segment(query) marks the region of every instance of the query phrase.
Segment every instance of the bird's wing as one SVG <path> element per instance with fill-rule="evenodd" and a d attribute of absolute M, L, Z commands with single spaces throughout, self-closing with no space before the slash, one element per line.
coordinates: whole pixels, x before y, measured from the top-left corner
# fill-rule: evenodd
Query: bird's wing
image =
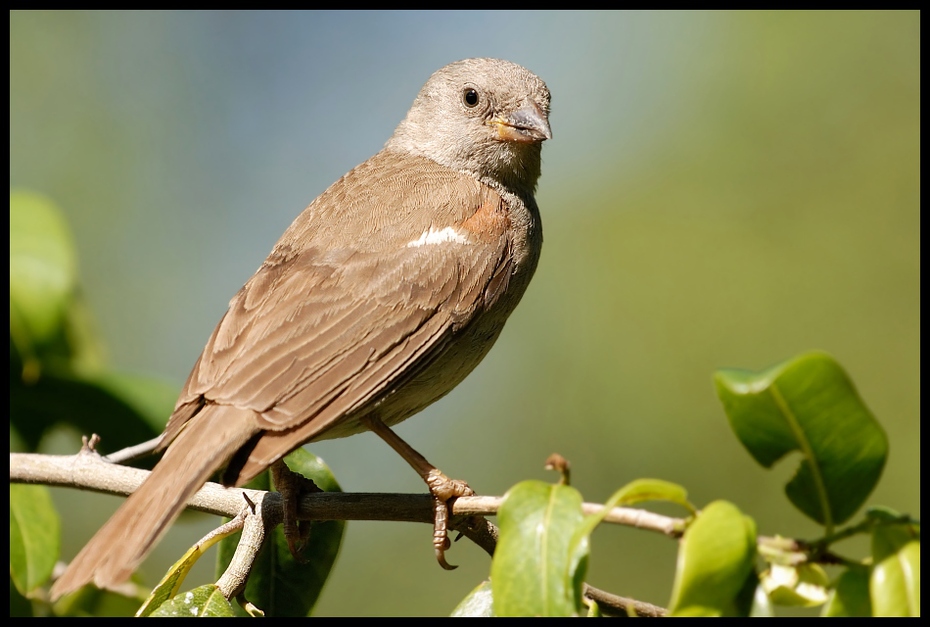
<path fill-rule="evenodd" d="M 305 223 L 321 218 L 317 213 L 298 218 L 263 265 L 230 303 L 230 308 L 213 333 L 186 386 L 167 430 L 169 436 L 197 412 L 185 409 L 204 401 L 254 410 L 260 418 L 258 426 L 279 443 L 257 446 L 255 463 L 262 467 L 304 442 L 339 426 L 345 416 L 362 414 L 416 376 L 443 353 L 456 333 L 505 291 L 510 274 L 510 217 L 505 203 L 497 193 L 468 176 L 435 166 L 428 193 L 370 195 L 365 202 L 353 201 L 355 239 L 346 239 L 345 229 L 331 239 L 323 238 Z M 424 399 L 410 399 L 409 415 L 448 391 L 423 390 Z M 313 204 L 340 196 L 339 184 L 358 187 L 349 174 Z"/>

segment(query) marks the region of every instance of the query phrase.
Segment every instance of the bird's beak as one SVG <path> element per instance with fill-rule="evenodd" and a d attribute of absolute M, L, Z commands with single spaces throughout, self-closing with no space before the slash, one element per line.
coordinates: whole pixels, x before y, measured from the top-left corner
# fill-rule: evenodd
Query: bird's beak
<path fill-rule="evenodd" d="M 491 118 L 487 123 L 497 127 L 500 140 L 522 143 L 537 143 L 553 137 L 546 115 L 535 103 L 531 102 L 512 112 Z"/>

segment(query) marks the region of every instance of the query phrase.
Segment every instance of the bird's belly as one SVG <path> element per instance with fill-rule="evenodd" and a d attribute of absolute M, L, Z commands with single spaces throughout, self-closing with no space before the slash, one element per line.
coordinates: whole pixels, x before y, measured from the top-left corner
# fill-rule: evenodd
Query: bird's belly
<path fill-rule="evenodd" d="M 460 331 L 447 348 L 417 374 L 408 380 L 400 382 L 371 403 L 347 416 L 337 424 L 315 437 L 313 441 L 345 437 L 369 430 L 359 421 L 363 417 L 374 412 L 387 426 L 393 426 L 412 416 L 449 393 L 472 372 L 489 351 L 500 334 L 506 317 L 486 315 Z"/>
<path fill-rule="evenodd" d="M 521 299 L 534 272 L 539 253 L 538 246 L 521 257 L 527 261 L 520 265 L 512 276 L 508 289 L 493 305 L 477 314 L 473 320 L 455 333 L 447 348 L 410 378 L 400 380 L 377 399 L 349 415 L 315 437 L 312 441 L 345 437 L 369 430 L 359 422 L 362 417 L 374 413 L 388 426 L 395 425 L 412 416 L 449 393 L 474 370 L 491 349 L 498 338 L 507 319 Z"/>

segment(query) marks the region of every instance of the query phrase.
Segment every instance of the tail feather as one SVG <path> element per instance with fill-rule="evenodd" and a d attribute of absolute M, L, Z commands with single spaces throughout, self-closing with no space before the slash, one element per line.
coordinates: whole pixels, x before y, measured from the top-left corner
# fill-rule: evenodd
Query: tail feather
<path fill-rule="evenodd" d="M 251 411 L 222 405 L 208 405 L 188 423 L 168 449 L 147 480 L 126 501 L 81 551 L 51 588 L 51 596 L 53 600 L 93 581 L 99 588 L 111 587 L 127 580 L 184 508 L 187 501 L 217 469 L 225 465 L 233 454 L 257 433 L 255 414 Z"/>

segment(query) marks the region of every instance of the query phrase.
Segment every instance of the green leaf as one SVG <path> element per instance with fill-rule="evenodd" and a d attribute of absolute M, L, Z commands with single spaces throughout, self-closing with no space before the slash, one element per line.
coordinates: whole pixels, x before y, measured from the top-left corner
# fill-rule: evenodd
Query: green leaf
<path fill-rule="evenodd" d="M 59 555 L 60 546 L 60 519 L 51 499 L 49 490 L 42 485 L 10 484 L 10 577 L 20 594 L 28 597 L 34 590 L 48 581 Z"/>
<path fill-rule="evenodd" d="M 877 526 L 873 531 L 872 540 L 873 565 L 869 587 L 874 616 L 920 616 L 920 544 L 919 537 L 911 525 L 903 524 Z"/>
<path fill-rule="evenodd" d="M 572 550 L 572 541 L 583 520 L 581 508 L 582 500 L 580 493 L 570 486 L 549 484 L 539 481 L 526 481 L 518 484 L 506 493 L 498 513 L 500 536 L 492 563 L 491 574 L 494 614 L 498 616 L 576 616 L 582 609 L 581 582 L 576 574 L 584 569 L 584 563 L 571 572 L 572 559 L 577 557 L 577 550 Z"/>
<path fill-rule="evenodd" d="M 725 501 L 715 501 L 706 507 L 684 533 L 679 550 L 677 570 L 669 611 L 674 615 L 710 616 L 748 615 L 755 587 L 753 568 L 756 546 L 756 526 L 752 519 L 742 514 L 738 508 Z"/>
<path fill-rule="evenodd" d="M 599 604 L 592 599 L 587 599 L 588 610 L 585 617 L 594 618 L 598 618 L 603 617 L 603 614 Z"/>
<path fill-rule="evenodd" d="M 137 586 L 119 588 L 119 591 L 101 590 L 92 585 L 87 585 L 76 591 L 63 597 L 52 605 L 55 616 L 103 616 L 114 617 L 119 616 L 132 617 L 138 613 L 140 605 L 145 599 L 143 591 L 147 588 L 140 584 L 137 577 L 133 575 L 132 580 Z M 133 594 L 127 597 L 131 590 Z"/>
<path fill-rule="evenodd" d="M 869 517 L 874 521 L 878 522 L 873 529 L 872 538 L 872 551 L 873 563 L 877 563 L 896 553 L 905 545 L 914 540 L 919 541 L 920 535 L 919 524 L 900 520 L 900 516 L 888 508 L 870 508 Z"/>
<path fill-rule="evenodd" d="M 157 379 L 113 373 L 101 373 L 97 375 L 83 377 L 54 369 L 48 370 L 36 382 L 26 383 L 11 369 L 10 378 L 10 420 L 19 434 L 31 449 L 35 448 L 46 429 L 60 422 L 68 422 L 85 434 L 98 433 L 102 438 L 99 448 L 102 453 L 111 452 L 150 439 L 159 434 L 172 410 L 177 396 L 177 389 Z"/>
<path fill-rule="evenodd" d="M 694 507 L 687 499 L 687 492 L 681 485 L 658 479 L 639 479 L 631 482 L 619 490 L 608 500 L 606 510 L 613 507 L 630 505 L 646 501 L 667 501 L 679 504 L 689 510 L 693 514 L 697 512 Z"/>
<path fill-rule="evenodd" d="M 209 548 L 224 538 L 234 534 L 213 535 L 207 542 L 195 544 L 169 569 L 164 577 L 153 589 L 149 596 L 136 613 L 137 618 L 156 615 L 162 605 L 169 603 L 177 594 L 186 577 L 195 564 Z"/>
<path fill-rule="evenodd" d="M 786 487 L 787 496 L 798 509 L 826 527 L 828 535 L 834 526 L 847 520 L 860 507 L 876 484 L 886 461 L 888 447 L 886 435 L 857 393 L 850 379 L 835 360 L 825 353 L 811 352 L 758 373 L 739 370 L 719 370 L 715 377 L 716 388 L 732 427 L 741 442 L 761 465 L 768 468 L 791 451 L 799 451 L 802 457 L 798 470 Z"/>
<path fill-rule="evenodd" d="M 319 521 L 312 523 L 309 537 L 301 555 L 307 563 L 298 563 L 291 554 L 281 527 L 277 527 L 259 555 L 250 574 L 245 594 L 248 600 L 263 610 L 266 616 L 305 616 L 310 614 L 335 563 L 345 530 L 345 521 Z M 288 468 L 312 481 L 326 492 L 340 492 L 341 489 L 332 472 L 322 459 L 301 448 L 294 451 L 285 458 Z M 235 551 L 240 535 L 236 534 L 221 542 L 218 558 L 218 575 L 225 571 Z M 255 480 L 248 487 L 267 490 L 271 487 L 267 472 Z"/>
<path fill-rule="evenodd" d="M 907 522 L 908 517 L 901 514 L 897 511 L 887 506 L 875 505 L 867 507 L 865 513 L 867 518 L 873 523 L 886 524 L 899 524 Z M 915 529 L 914 533 L 918 533 Z"/>
<path fill-rule="evenodd" d="M 283 459 L 290 470 L 297 473 L 314 482 L 316 486 L 325 492 L 343 492 L 332 471 L 323 459 L 302 448 L 298 448 Z"/>
<path fill-rule="evenodd" d="M 762 586 L 752 571 L 747 579 L 752 591 L 752 597 L 749 614 L 750 617 L 771 617 L 775 616 L 771 600 L 765 592 Z M 738 607 L 740 603 L 738 600 Z"/>
<path fill-rule="evenodd" d="M 687 494 L 684 488 L 678 484 L 656 479 L 638 479 L 627 484 L 612 495 L 598 513 L 586 516 L 576 529 L 569 545 L 569 574 L 578 589 L 582 588 L 590 550 L 590 536 L 594 530 L 607 516 L 614 507 L 624 506 L 646 501 L 663 500 L 680 504 L 691 512 L 696 513 L 695 509 L 687 499 Z"/>
<path fill-rule="evenodd" d="M 824 604 L 828 600 L 829 592 L 829 581 L 825 571 L 817 564 L 802 564 L 794 566 L 773 563 L 768 570 L 760 576 L 762 587 L 774 603 L 785 606 L 804 607 L 811 607 Z"/>
<path fill-rule="evenodd" d="M 824 609 L 822 615 L 832 617 L 867 617 L 872 615 L 869 588 L 870 568 L 854 566 L 840 573 L 829 600 Z"/>
<path fill-rule="evenodd" d="M 10 319 L 11 339 L 25 359 L 41 351 L 42 346 L 50 342 L 58 335 L 75 288 L 77 277 L 76 253 L 69 229 L 59 209 L 48 199 L 37 194 L 19 191 L 10 193 Z"/>
<path fill-rule="evenodd" d="M 94 385 L 102 391 L 119 400 L 133 410 L 138 420 L 147 425 L 154 434 L 160 434 L 173 411 L 178 398 L 179 390 L 176 385 L 159 378 L 151 376 L 112 371 L 106 371 L 82 378 L 89 385 Z M 111 424 L 98 415 L 97 424 Z M 110 431 L 125 430 L 125 424 L 121 429 L 114 428 Z M 107 433 L 108 437 L 113 437 L 113 433 Z M 105 435 L 99 431 L 100 435 Z"/>
<path fill-rule="evenodd" d="M 489 580 L 485 580 L 474 589 L 456 606 L 451 615 L 453 617 L 493 617 L 493 598 L 491 582 Z"/>
<path fill-rule="evenodd" d="M 29 617 L 34 616 L 33 606 L 30 600 L 21 595 L 14 584 L 13 579 L 11 574 L 9 588 L 10 594 L 9 599 L 10 611 L 10 618 Z"/>
<path fill-rule="evenodd" d="M 234 617 L 235 613 L 231 605 L 212 583 L 178 595 L 171 600 L 161 605 L 151 616 L 162 617 Z"/>

